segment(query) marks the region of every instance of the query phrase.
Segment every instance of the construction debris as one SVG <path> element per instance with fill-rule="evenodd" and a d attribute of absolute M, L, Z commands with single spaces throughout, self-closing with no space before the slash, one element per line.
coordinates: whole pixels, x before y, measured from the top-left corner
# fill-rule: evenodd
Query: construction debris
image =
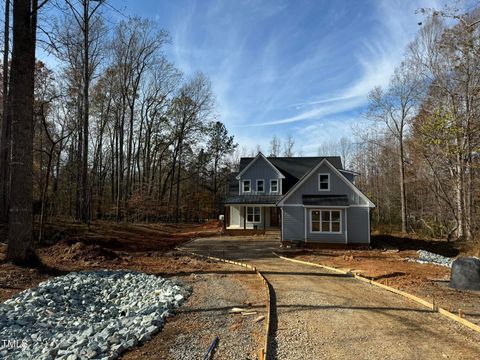
<path fill-rule="evenodd" d="M 240 313 L 248 311 L 248 309 L 246 309 L 234 307 L 235 308 L 233 308 L 228 312 L 231 313 Z"/>
<path fill-rule="evenodd" d="M 245 316 L 256 315 L 257 313 L 257 311 L 244 311 L 240 313 L 243 315 L 241 316 Z"/>
<path fill-rule="evenodd" d="M 259 316 L 253 320 L 254 323 L 259 322 L 265 319 L 265 317 L 266 316 L 263 315 Z"/>

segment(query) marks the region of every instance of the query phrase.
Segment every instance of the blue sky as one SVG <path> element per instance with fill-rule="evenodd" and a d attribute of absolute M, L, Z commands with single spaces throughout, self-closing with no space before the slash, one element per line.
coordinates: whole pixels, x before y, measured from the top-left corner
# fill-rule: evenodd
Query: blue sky
<path fill-rule="evenodd" d="M 354 138 L 353 124 L 365 122 L 362 116 L 366 106 L 368 93 L 375 85 L 386 85 L 395 67 L 401 60 L 406 44 L 413 39 L 423 16 L 414 13 L 420 7 L 442 7 L 439 1 L 352 0 L 196 0 L 117 0 L 110 3 L 126 14 L 153 18 L 171 34 L 172 44 L 167 50 L 169 58 L 187 75 L 200 70 L 211 79 L 218 105 L 218 118 L 225 123 L 240 145 L 252 148 L 259 144 L 267 151 L 269 141 L 274 134 L 282 138 L 292 135 L 296 142 L 296 149 L 306 155 L 317 155 L 319 144 L 338 140 L 343 136 Z"/>

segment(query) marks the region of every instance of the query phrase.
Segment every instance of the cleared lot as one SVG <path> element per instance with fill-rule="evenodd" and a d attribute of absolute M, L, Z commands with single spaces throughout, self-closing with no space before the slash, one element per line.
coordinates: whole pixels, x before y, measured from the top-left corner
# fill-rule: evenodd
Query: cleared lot
<path fill-rule="evenodd" d="M 1 263 L 6 247 L 0 244 L 0 302 L 10 298 L 23 290 L 37 286 L 39 282 L 74 271 L 102 269 L 128 269 L 178 280 L 192 288 L 192 294 L 178 310 L 176 316 L 167 319 L 164 329 L 141 346 L 133 349 L 121 357 L 127 359 L 202 359 L 215 335 L 220 338 L 213 360 L 254 359 L 264 340 L 264 321 L 252 322 L 255 317 L 264 313 L 264 289 L 256 274 L 236 266 L 201 260 L 175 251 L 174 247 L 183 243 L 194 237 L 211 235 L 221 231 L 216 222 L 200 225 L 178 224 L 155 225 L 147 224 L 118 224 L 98 222 L 89 227 L 66 223 L 64 229 L 53 228 L 52 234 L 60 233 L 63 239 L 37 250 L 44 266 L 30 269 Z M 247 316 L 228 313 L 234 307 L 250 308 L 258 314 Z"/>
<path fill-rule="evenodd" d="M 278 248 L 278 240 L 218 237 L 220 238 L 199 239 L 187 245 L 189 249 L 204 254 L 209 254 L 253 263 L 266 276 L 273 286 L 275 302 L 275 320 L 271 336 L 273 357 L 280 359 L 373 359 L 435 359 L 439 358 L 462 359 L 477 359 L 480 352 L 480 335 L 461 326 L 411 301 L 348 277 L 311 267 L 292 263 L 273 256 L 271 250 Z"/>

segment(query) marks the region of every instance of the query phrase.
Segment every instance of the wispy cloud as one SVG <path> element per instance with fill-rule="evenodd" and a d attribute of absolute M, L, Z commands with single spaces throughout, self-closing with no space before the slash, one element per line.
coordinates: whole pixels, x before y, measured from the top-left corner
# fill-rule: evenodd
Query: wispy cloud
<path fill-rule="evenodd" d="M 167 19 L 167 28 L 172 34 L 173 45 L 171 51 L 172 60 L 187 74 L 199 70 L 210 76 L 217 99 L 220 118 L 241 143 L 253 147 L 260 143 L 266 149 L 273 134 L 283 137 L 293 133 L 306 154 L 316 153 L 318 143 L 325 133 L 330 140 L 350 135 L 351 124 L 356 122 L 367 103 L 367 95 L 374 86 L 385 86 L 402 57 L 406 44 L 415 36 L 420 18 L 414 11 L 421 7 L 440 7 L 443 0 L 390 1 L 330 1 L 300 0 L 296 2 L 277 0 L 249 0 L 238 2 L 218 0 L 179 0 L 175 3 L 159 0 L 159 15 Z"/>
<path fill-rule="evenodd" d="M 381 1 L 371 15 L 375 25 L 367 36 L 359 33 L 357 42 L 362 45 L 347 50 L 353 53 L 352 62 L 349 66 L 358 69 L 355 74 L 346 73 L 345 77 L 337 79 L 337 90 L 319 87 L 316 100 L 308 100 L 290 105 L 287 109 L 292 107 L 299 111 L 288 116 L 262 122 L 253 123 L 245 126 L 264 126 L 281 125 L 310 120 L 318 120 L 328 116 L 345 113 L 366 106 L 368 92 L 376 86 L 386 86 L 395 68 L 400 62 L 406 45 L 412 38 L 412 28 L 416 23 L 414 16 L 415 7 L 405 7 L 403 2 L 389 2 L 388 5 Z M 312 64 L 304 69 L 309 72 L 314 70 L 316 64 Z M 330 63 L 335 63 L 336 58 L 329 58 Z M 339 36 L 336 40 L 340 42 L 342 40 Z M 341 85 L 346 79 L 347 85 Z"/>

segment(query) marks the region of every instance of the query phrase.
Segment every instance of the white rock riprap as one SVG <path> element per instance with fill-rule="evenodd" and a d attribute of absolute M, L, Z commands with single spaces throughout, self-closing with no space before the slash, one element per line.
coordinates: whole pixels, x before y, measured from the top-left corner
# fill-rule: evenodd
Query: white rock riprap
<path fill-rule="evenodd" d="M 179 283 L 155 276 L 137 272 L 104 270 L 72 273 L 43 282 L 36 288 L 23 291 L 15 297 L 0 304 L 0 359 L 115 359 L 126 350 L 148 339 L 162 327 L 166 316 L 170 315 L 175 307 L 179 306 L 189 294 L 189 290 Z"/>
<path fill-rule="evenodd" d="M 443 266 L 451 268 L 454 260 L 456 259 L 454 258 L 444 257 L 444 256 L 423 250 L 418 250 L 417 252 L 418 258 L 416 259 L 411 259 L 411 261 L 413 261 L 424 264 L 431 264 Z"/>

